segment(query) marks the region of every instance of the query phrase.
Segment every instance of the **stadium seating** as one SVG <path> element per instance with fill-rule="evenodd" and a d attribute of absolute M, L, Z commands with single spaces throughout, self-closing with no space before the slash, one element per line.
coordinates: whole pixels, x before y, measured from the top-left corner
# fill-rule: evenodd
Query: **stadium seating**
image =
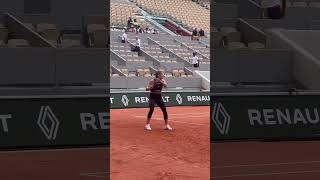
<path fill-rule="evenodd" d="M 40 35 L 49 40 L 56 41 L 57 41 L 60 34 L 60 33 L 55 24 L 43 23 L 39 23 L 38 25 L 37 23 L 36 30 Z"/>
<path fill-rule="evenodd" d="M 8 47 L 30 47 L 30 46 L 29 42 L 23 39 L 9 39 L 8 42 Z"/>
<path fill-rule="evenodd" d="M 113 1 L 109 4 L 111 4 L 111 21 L 110 23 L 112 27 L 118 27 L 122 28 L 127 27 L 127 21 L 129 17 L 136 21 L 135 24 L 145 28 L 148 27 L 148 28 L 157 30 L 160 33 L 164 33 L 159 29 L 157 28 L 152 24 L 146 20 L 144 18 L 139 11 L 138 6 L 137 8 L 135 4 L 125 1 Z"/>
<path fill-rule="evenodd" d="M 132 19 L 137 19 L 137 21 L 141 21 L 140 20 L 139 16 L 135 16 L 138 11 L 137 7 L 133 4 L 128 3 L 124 2 L 118 3 L 120 2 L 114 2 L 116 3 L 111 2 L 110 4 L 111 12 L 110 10 L 111 16 L 111 25 L 116 26 L 122 27 L 126 27 L 127 25 L 127 21 L 129 17 L 132 17 Z"/>
<path fill-rule="evenodd" d="M 194 2 L 190 0 L 184 1 L 167 1 L 166 5 L 164 1 L 134 0 L 130 0 L 131 2 L 120 0 L 113 0 L 111 3 L 111 16 L 110 45 L 111 54 L 110 65 L 110 76 L 112 85 L 111 89 L 118 89 L 135 90 L 144 87 L 146 82 L 153 76 L 157 70 L 163 71 L 168 80 L 170 85 L 169 90 L 178 88 L 198 90 L 201 90 L 201 78 L 194 75 L 194 70 L 209 70 L 210 66 L 210 47 L 209 38 L 206 38 L 205 41 L 191 41 L 189 37 L 169 35 L 165 30 L 160 30 L 159 24 L 149 21 L 139 10 L 139 8 L 157 17 L 165 16 L 180 24 L 187 25 L 189 30 L 195 27 L 204 29 L 205 32 L 209 33 L 209 11 L 208 2 Z M 136 24 L 155 29 L 160 33 L 155 34 L 127 32 L 128 39 L 128 43 L 121 43 L 121 37 L 123 33 L 122 29 L 127 27 L 127 21 L 130 16 L 136 20 Z M 200 60 L 200 68 L 194 69 L 191 63 L 193 52 L 197 52 Z M 136 36 L 140 38 L 141 42 L 141 50 L 139 54 L 133 51 L 135 44 Z M 186 18 L 187 13 L 195 15 L 192 17 Z M 168 4 L 172 8 L 165 10 Z"/>
<path fill-rule="evenodd" d="M 187 48 L 182 46 L 178 43 L 176 42 L 160 41 L 156 41 L 165 47 L 169 50 L 173 52 L 178 56 L 179 56 L 183 59 L 189 62 L 191 62 L 192 58 L 192 55 L 193 51 L 192 51 Z M 200 64 L 210 64 L 210 60 L 208 59 L 204 59 L 204 58 L 200 56 L 199 58 L 200 62 Z"/>
<path fill-rule="evenodd" d="M 9 28 L 3 24 L 0 24 L 0 47 L 8 47 L 12 48 L 31 47 L 32 45 L 25 39 L 21 38 L 21 36 L 17 36 L 15 32 L 9 30 Z"/>
<path fill-rule="evenodd" d="M 260 42 L 243 42 L 243 34 L 235 27 L 219 27 L 221 28 L 216 28 L 214 32 L 213 30 L 213 36 L 211 37 L 213 42 L 213 48 L 221 48 L 236 49 L 247 48 L 254 49 L 258 49 L 265 48 L 265 44 L 264 44 Z"/>
<path fill-rule="evenodd" d="M 173 1 L 159 0 L 137 0 L 137 5 L 146 11 L 156 16 L 164 16 L 172 18 L 175 20 L 177 20 L 191 29 L 198 28 L 202 28 L 206 32 L 210 32 L 210 11 L 207 9 L 190 0 L 177 0 Z"/>
<path fill-rule="evenodd" d="M 175 86 L 188 89 L 193 89 L 197 90 L 201 89 L 200 78 L 194 76 L 192 67 L 189 61 L 192 56 L 192 50 L 188 49 L 188 45 L 194 48 L 202 46 L 201 44 L 198 45 L 185 39 L 184 37 L 177 37 L 165 34 L 137 34 L 129 32 L 128 37 L 129 43 L 121 43 L 121 39 L 122 31 L 112 31 L 111 34 L 112 35 L 110 49 L 111 47 L 111 67 L 110 76 L 112 84 L 112 89 L 120 89 L 124 88 L 127 90 L 141 88 L 146 85 L 145 84 L 154 74 L 158 70 L 163 71 L 165 75 L 171 83 L 169 89 L 171 89 Z M 141 53 L 139 56 L 136 52 L 132 52 L 135 42 L 135 36 L 138 36 L 142 42 Z M 208 69 L 210 65 L 201 63 L 201 65 Z M 131 84 L 130 79 L 134 80 L 136 84 Z M 177 47 L 172 47 L 169 45 L 176 45 Z M 189 81 L 190 77 L 194 80 Z M 184 42 L 184 46 L 180 43 Z M 186 60 L 182 58 L 186 56 Z M 200 59 L 204 59 L 202 56 Z"/>
<path fill-rule="evenodd" d="M 207 8 L 210 9 L 210 1 L 208 0 L 198 0 L 195 2 L 197 2 L 202 6 Z"/>
<path fill-rule="evenodd" d="M 3 44 L 7 41 L 8 35 L 8 29 L 2 24 L 0 24 L 0 40 L 1 40 Z"/>

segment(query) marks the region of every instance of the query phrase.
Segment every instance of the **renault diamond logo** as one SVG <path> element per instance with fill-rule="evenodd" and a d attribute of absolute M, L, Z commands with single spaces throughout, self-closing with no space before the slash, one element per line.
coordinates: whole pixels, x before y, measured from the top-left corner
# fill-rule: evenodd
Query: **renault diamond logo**
<path fill-rule="evenodd" d="M 230 122 L 231 119 L 228 113 L 224 107 L 221 103 L 215 103 L 214 106 L 212 116 L 212 120 L 219 131 L 222 135 L 224 135 L 228 134 Z"/>
<path fill-rule="evenodd" d="M 59 121 L 49 106 L 41 106 L 41 107 L 37 123 L 48 140 L 55 140 L 59 127 Z M 49 126 L 49 128 L 47 124 L 46 123 L 48 119 L 51 123 Z"/>
<path fill-rule="evenodd" d="M 122 96 L 122 101 L 123 105 L 127 107 L 129 103 L 129 100 L 127 96 L 125 95 Z"/>
<path fill-rule="evenodd" d="M 177 94 L 176 97 L 176 101 L 179 103 L 177 104 L 182 104 L 183 99 L 182 98 L 180 94 Z"/>

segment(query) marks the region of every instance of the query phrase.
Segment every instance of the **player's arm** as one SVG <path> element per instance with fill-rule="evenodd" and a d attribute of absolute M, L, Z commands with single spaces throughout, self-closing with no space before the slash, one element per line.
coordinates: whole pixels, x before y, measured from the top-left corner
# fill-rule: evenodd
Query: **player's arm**
<path fill-rule="evenodd" d="M 164 78 L 163 80 L 162 78 L 161 82 L 166 89 L 167 87 L 167 83 Z"/>
<path fill-rule="evenodd" d="M 152 89 L 154 84 L 154 81 L 152 80 L 148 83 L 150 84 L 146 87 L 146 91 L 148 91 Z"/>

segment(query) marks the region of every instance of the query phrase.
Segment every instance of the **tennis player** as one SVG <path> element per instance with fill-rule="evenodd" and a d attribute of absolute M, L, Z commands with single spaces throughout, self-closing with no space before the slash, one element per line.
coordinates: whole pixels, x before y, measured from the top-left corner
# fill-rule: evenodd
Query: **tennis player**
<path fill-rule="evenodd" d="M 168 115 L 167 113 L 165 104 L 162 98 L 162 89 L 167 87 L 167 84 L 164 78 L 164 75 L 162 71 L 157 71 L 155 75 L 157 77 L 156 78 L 150 81 L 148 86 L 146 89 L 146 91 L 150 91 L 149 102 L 149 112 L 147 118 L 147 123 L 145 127 L 146 130 L 151 130 L 150 121 L 154 110 L 155 104 L 159 104 L 158 105 L 161 109 L 163 113 L 163 115 L 165 122 L 165 129 L 168 130 L 172 130 L 172 129 L 168 123 Z"/>

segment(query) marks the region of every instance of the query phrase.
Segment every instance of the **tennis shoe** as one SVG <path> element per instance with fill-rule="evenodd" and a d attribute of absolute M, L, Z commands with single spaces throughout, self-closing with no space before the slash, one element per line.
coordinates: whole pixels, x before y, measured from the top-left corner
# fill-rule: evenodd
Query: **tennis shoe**
<path fill-rule="evenodd" d="M 171 132 L 172 128 L 169 124 L 167 126 L 166 124 L 165 130 L 170 130 Z"/>
<path fill-rule="evenodd" d="M 150 124 L 147 124 L 145 127 L 145 129 L 151 131 L 151 127 Z"/>

